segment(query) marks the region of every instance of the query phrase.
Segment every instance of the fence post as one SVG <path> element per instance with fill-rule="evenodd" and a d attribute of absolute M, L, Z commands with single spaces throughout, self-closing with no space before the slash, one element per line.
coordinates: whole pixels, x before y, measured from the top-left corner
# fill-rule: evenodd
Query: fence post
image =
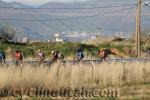
<path fill-rule="evenodd" d="M 94 62 L 92 60 L 92 86 L 94 83 Z"/>

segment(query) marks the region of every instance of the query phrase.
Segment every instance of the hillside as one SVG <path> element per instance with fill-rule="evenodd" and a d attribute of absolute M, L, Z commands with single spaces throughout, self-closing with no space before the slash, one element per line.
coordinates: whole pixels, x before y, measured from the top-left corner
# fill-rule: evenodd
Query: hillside
<path fill-rule="evenodd" d="M 134 6 L 125 6 L 123 5 L 133 4 L 135 2 L 130 2 L 130 0 L 124 1 L 123 3 L 119 3 L 123 1 L 119 0 L 111 0 L 111 2 L 107 0 L 103 0 L 99 1 L 100 0 L 96 0 L 94 1 L 66 3 L 51 2 L 41 6 L 38 8 L 53 8 L 51 9 L 33 9 L 35 10 L 27 9 L 12 9 L 0 8 L 0 19 L 16 19 L 35 20 L 49 20 L 47 21 L 7 21 L 3 21 L 1 20 L 1 24 L 6 23 L 12 25 L 17 28 L 18 32 L 17 30 L 18 35 L 22 36 L 23 35 L 27 35 L 31 37 L 33 39 L 39 39 L 44 40 L 49 38 L 53 38 L 55 32 L 79 31 L 83 32 L 84 31 L 92 32 L 96 32 L 100 31 L 96 28 L 98 27 L 102 27 L 102 31 L 105 33 L 109 34 L 114 33 L 117 31 L 129 32 L 133 32 L 135 29 L 135 10 Z M 16 2 L 8 3 L 1 1 L 0 2 L 0 7 L 15 7 L 22 8 L 20 7 L 27 8 L 32 8 L 32 7 L 17 3 Z M 143 29 L 149 29 L 149 22 L 148 24 L 149 17 L 147 16 L 143 16 L 142 21 Z M 67 9 L 69 8 L 91 8 L 94 7 L 103 7 L 105 8 L 85 9 Z M 144 12 L 148 13 L 150 8 L 146 8 L 145 7 Z M 120 6 L 117 7 L 111 7 L 111 6 Z M 134 7 L 130 10 L 129 9 L 130 7 Z M 91 17 L 85 17 L 85 16 L 94 16 Z M 127 9 L 129 10 L 125 11 L 123 11 Z M 62 9 L 62 8 L 66 8 L 66 9 Z M 124 6 L 121 6 L 118 5 L 122 5 Z M 98 15 L 96 16 L 92 15 Z M 113 14 L 108 14 L 111 13 Z"/>

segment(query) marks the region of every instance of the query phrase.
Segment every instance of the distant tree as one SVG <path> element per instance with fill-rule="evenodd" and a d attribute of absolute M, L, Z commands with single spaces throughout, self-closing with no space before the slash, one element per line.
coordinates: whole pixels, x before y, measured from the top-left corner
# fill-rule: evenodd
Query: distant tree
<path fill-rule="evenodd" d="M 16 29 L 12 27 L 8 26 L 1 26 L 0 29 L 0 40 L 2 40 L 6 42 L 11 41 L 12 41 L 14 37 L 16 34 Z"/>

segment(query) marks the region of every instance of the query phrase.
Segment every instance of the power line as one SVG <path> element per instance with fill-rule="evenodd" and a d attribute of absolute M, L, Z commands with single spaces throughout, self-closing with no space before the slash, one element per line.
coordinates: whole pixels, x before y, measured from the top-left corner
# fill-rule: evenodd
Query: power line
<path fill-rule="evenodd" d="M 35 9 L 33 8 L 32 7 L 30 11 L 29 10 L 31 8 L 22 8 L 21 7 L 21 11 L 19 11 L 20 9 L 19 8 L 15 8 L 14 11 L 15 9 L 17 13 L 26 13 L 26 10 L 23 10 L 22 12 L 22 9 L 28 9 L 27 11 L 29 12 L 27 13 L 34 14 L 39 14 L 52 15 L 68 15 L 66 16 L 70 15 L 68 16 L 73 15 L 69 13 L 69 14 L 53 13 L 51 12 L 50 14 L 48 10 L 48 12 L 44 12 L 44 13 L 39 10 L 38 12 L 37 10 L 41 8 L 36 8 L 35 7 L 36 11 L 37 12 L 33 11 Z M 7 10 L 1 10 L 2 9 L 4 8 L 1 8 L 0 11 L 0 12 L 3 11 L 1 12 L 7 13 Z M 104 5 L 103 7 L 98 7 L 88 8 L 90 9 L 94 9 L 95 8 L 97 10 L 96 8 L 104 8 Z M 83 13 L 77 13 L 74 15 L 78 15 L 79 17 L 79 15 L 83 16 Z M 105 6 L 105 7 L 110 8 L 113 6 Z M 92 14 L 91 14 L 87 13 L 89 14 L 84 14 L 87 15 L 94 15 Z M 10 9 L 14 10 L 11 8 L 9 8 L 8 11 L 11 12 L 9 11 Z M 116 6 L 117 7 L 124 7 L 122 6 Z M 130 5 L 129 8 L 131 6 L 132 8 L 133 5 Z M 128 6 L 124 6 L 126 9 Z M 80 8 L 77 9 L 81 9 L 82 12 L 83 7 L 82 9 Z M 46 8 L 47 10 L 50 8 Z M 84 9 L 86 9 L 85 7 Z M 17 12 L 18 10 L 19 12 Z M 45 8 L 44 7 L 44 9 L 45 9 Z M 56 9 L 57 9 L 57 8 L 56 7 Z M 68 7 L 68 9 L 69 9 L 69 8 Z M 115 6 L 114 6 L 114 7 L 115 7 Z"/>
<path fill-rule="evenodd" d="M 19 8 L 15 7 L 0 7 L 0 9 L 10 9 L 23 10 L 50 10 L 48 9 L 57 10 L 65 10 L 63 9 L 67 10 L 68 8 L 68 10 L 72 9 L 70 10 L 75 9 L 80 9 L 78 10 L 85 9 L 93 9 L 106 8 L 120 7 L 127 6 L 133 6 L 134 5 L 135 6 L 137 4 L 132 4 L 128 5 L 118 5 L 108 6 L 104 6 L 90 7 L 82 7 L 84 8 L 79 7 L 75 7 L 61 8 L 43 8 L 45 7 L 41 8 L 31 8 L 33 7 L 29 8 L 25 8 L 17 7 Z"/>
<path fill-rule="evenodd" d="M 109 12 L 102 13 L 93 15 L 85 16 L 77 17 L 65 18 L 51 19 L 34 19 L 36 20 L 32 19 L 0 19 L 0 21 L 51 21 L 60 20 L 58 21 L 65 20 L 75 20 L 79 19 L 88 18 L 95 17 L 108 14 L 117 13 L 122 11 L 126 11 L 130 9 L 134 8 L 136 7 L 130 7 L 128 8 L 122 9 Z"/>
<path fill-rule="evenodd" d="M 107 1 L 108 0 L 104 1 L 98 0 L 100 1 L 96 0 L 92 0 L 94 1 L 85 1 L 88 3 L 108 3 L 106 4 L 112 3 L 110 4 L 114 3 L 117 4 L 115 3 L 123 4 L 127 4 L 134 3 L 135 4 L 137 2 L 133 1 L 131 3 L 131 0 L 126 0 L 125 2 L 123 1 L 113 1 L 115 0 L 109 1 L 111 0 Z"/>
<path fill-rule="evenodd" d="M 86 1 L 89 3 L 101 3 L 99 2 L 103 3 L 107 3 L 108 4 L 109 3 L 113 4 L 111 3 L 115 3 L 116 5 L 116 3 L 123 4 L 128 4 L 130 3 L 126 0 L 126 2 L 122 1 L 124 2 L 118 1 Z M 136 3 L 134 2 L 129 2 L 132 3 Z M 132 0 L 128 0 L 130 1 Z"/>

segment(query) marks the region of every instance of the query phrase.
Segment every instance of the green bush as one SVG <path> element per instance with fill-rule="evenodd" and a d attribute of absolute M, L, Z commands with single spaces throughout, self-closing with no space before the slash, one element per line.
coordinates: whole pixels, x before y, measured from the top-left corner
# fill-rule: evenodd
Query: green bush
<path fill-rule="evenodd" d="M 117 48 L 120 52 L 124 52 L 123 51 L 124 46 L 122 45 L 117 45 L 109 43 L 103 43 L 97 46 L 84 44 L 80 43 L 71 42 L 63 43 L 35 43 L 23 45 L 19 44 L 6 43 L 0 42 L 0 50 L 8 50 L 6 49 L 11 48 L 13 51 L 17 49 L 21 50 L 24 53 L 25 57 L 32 56 L 30 57 L 35 57 L 36 55 L 37 50 L 40 49 L 44 52 L 47 57 L 50 57 L 51 51 L 53 50 L 62 52 L 65 56 L 74 56 L 76 52 L 76 50 L 80 48 L 87 54 L 93 54 L 91 55 L 95 56 L 97 55 L 97 51 L 101 48 Z"/>

